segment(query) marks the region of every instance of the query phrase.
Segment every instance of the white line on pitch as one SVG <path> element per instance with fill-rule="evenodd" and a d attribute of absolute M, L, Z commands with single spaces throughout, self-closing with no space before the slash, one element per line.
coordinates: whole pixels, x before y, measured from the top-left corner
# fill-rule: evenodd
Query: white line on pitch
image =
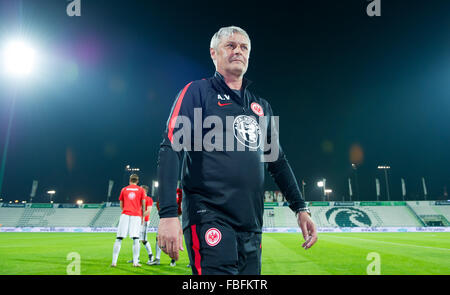
<path fill-rule="evenodd" d="M 450 251 L 450 249 L 446 248 L 431 247 L 427 246 L 414 245 L 398 243 L 382 241 L 366 239 L 364 239 L 352 237 L 334 236 L 340 238 L 346 238 L 359 240 L 369 242 L 375 242 L 389 244 L 397 245 L 402 246 L 408 246 L 413 247 L 426 248 L 440 250 Z"/>

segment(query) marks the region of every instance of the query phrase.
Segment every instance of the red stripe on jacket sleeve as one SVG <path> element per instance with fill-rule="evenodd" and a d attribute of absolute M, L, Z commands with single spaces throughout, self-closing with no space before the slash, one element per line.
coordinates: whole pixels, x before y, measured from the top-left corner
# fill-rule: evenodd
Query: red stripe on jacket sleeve
<path fill-rule="evenodd" d="M 186 92 L 188 88 L 192 83 L 191 81 L 190 83 L 185 86 L 180 95 L 178 99 L 174 109 L 171 117 L 169 123 L 168 137 L 171 142 L 172 144 L 173 142 L 173 132 L 178 115 L 181 107 L 182 101 Z"/>

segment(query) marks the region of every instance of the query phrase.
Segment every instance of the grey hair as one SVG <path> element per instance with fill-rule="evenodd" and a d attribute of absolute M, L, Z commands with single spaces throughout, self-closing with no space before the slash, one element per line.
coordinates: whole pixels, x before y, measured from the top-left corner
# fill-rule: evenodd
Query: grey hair
<path fill-rule="evenodd" d="M 244 36 L 248 39 L 249 45 L 249 52 L 251 47 L 251 42 L 249 37 L 245 30 L 239 27 L 235 26 L 231 26 L 227 27 L 223 27 L 219 29 L 219 31 L 214 34 L 211 40 L 210 44 L 210 48 L 212 48 L 216 51 L 220 42 L 223 37 L 228 37 L 234 34 L 234 33 L 238 33 Z"/>

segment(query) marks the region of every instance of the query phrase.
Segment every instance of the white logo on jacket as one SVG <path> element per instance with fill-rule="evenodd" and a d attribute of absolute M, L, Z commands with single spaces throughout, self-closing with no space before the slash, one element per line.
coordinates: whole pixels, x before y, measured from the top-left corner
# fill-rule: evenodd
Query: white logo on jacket
<path fill-rule="evenodd" d="M 225 97 L 222 97 L 219 93 L 218 95 L 218 99 L 221 100 L 230 100 L 230 96 L 225 94 L 223 96 Z"/>
<path fill-rule="evenodd" d="M 234 135 L 237 140 L 243 145 L 251 148 L 255 148 L 255 149 L 259 147 L 261 143 L 261 130 L 259 125 L 257 121 L 252 117 L 244 115 L 241 115 L 236 117 L 233 124 L 234 128 Z"/>

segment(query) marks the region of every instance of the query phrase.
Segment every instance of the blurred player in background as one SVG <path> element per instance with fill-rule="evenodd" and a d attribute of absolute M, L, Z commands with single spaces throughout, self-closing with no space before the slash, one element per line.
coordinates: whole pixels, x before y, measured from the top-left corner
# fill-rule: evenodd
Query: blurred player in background
<path fill-rule="evenodd" d="M 158 245 L 158 236 L 156 236 L 156 243 L 155 248 L 156 248 L 155 252 L 156 252 L 155 256 L 155 260 L 149 263 L 146 264 L 151 265 L 159 265 L 160 263 L 161 249 Z M 182 213 L 181 206 L 183 196 L 182 194 L 182 190 L 179 188 L 177 188 L 177 194 L 178 214 L 179 220 Z M 176 261 L 175 259 L 171 259 L 171 261 L 170 265 L 172 266 L 176 266 Z M 159 200 L 157 203 L 157 209 L 159 213 Z"/>
<path fill-rule="evenodd" d="M 143 212 L 145 212 L 146 204 L 145 200 L 146 194 L 145 190 L 137 185 L 139 181 L 139 176 L 136 174 L 131 174 L 129 181 L 129 185 L 122 189 L 119 198 L 122 211 L 120 218 L 116 240 L 113 249 L 113 257 L 111 266 L 116 268 L 122 240 L 129 235 L 133 240 L 133 245 L 132 249 L 133 255 L 133 266 L 138 267 L 142 266 L 138 263 L 140 248 L 139 237 L 142 224 L 143 224 Z"/>
<path fill-rule="evenodd" d="M 149 224 L 150 213 L 152 209 L 153 201 L 148 195 L 149 187 L 145 185 L 141 185 L 141 186 L 145 191 L 146 195 L 145 199 L 146 201 L 146 205 L 144 215 L 144 223 L 142 226 L 140 240 L 144 246 L 147 251 L 148 257 L 148 261 L 147 263 L 149 266 L 152 261 L 153 263 L 153 256 L 151 246 L 149 242 L 147 240 L 147 231 Z M 129 259 L 128 263 L 132 263 L 134 261 Z"/>

